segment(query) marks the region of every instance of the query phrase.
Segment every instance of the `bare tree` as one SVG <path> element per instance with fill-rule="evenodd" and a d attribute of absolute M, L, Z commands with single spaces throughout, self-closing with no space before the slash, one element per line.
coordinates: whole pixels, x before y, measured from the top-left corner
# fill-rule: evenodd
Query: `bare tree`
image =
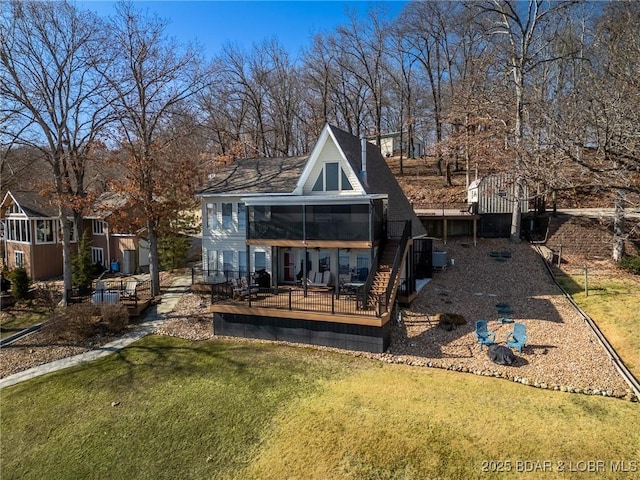
<path fill-rule="evenodd" d="M 510 238 L 514 242 L 520 242 L 521 222 L 521 203 L 525 200 L 524 187 L 526 179 L 526 169 L 529 158 L 530 146 L 526 141 L 532 141 L 527 123 L 527 104 L 530 98 L 529 84 L 531 76 L 540 65 L 557 60 L 548 47 L 558 31 L 562 30 L 562 26 L 571 5 L 570 3 L 552 3 L 541 0 L 528 0 L 527 3 L 507 0 L 491 0 L 472 5 L 487 21 L 487 34 L 495 38 L 502 53 L 501 60 L 504 72 L 508 77 L 513 88 L 513 132 L 512 136 L 514 157 L 512 168 L 516 190 L 512 217 Z"/>
<path fill-rule="evenodd" d="M 174 117 L 183 115 L 187 106 L 186 101 L 203 89 L 204 73 L 200 68 L 200 59 L 196 49 L 188 48 L 183 51 L 174 43 L 164 37 L 166 23 L 156 17 L 149 17 L 138 11 L 129 3 L 119 3 L 116 8 L 116 15 L 111 24 L 111 41 L 117 55 L 117 61 L 112 68 L 103 72 L 115 94 L 112 101 L 115 113 L 121 128 L 117 132 L 119 141 L 128 155 L 128 161 L 124 166 L 127 178 L 121 186 L 140 207 L 144 213 L 149 244 L 149 257 L 152 295 L 158 295 L 160 288 L 158 254 L 158 228 L 167 209 L 165 202 L 173 201 L 166 189 L 168 179 L 176 178 L 175 164 L 163 154 L 173 138 L 169 127 Z"/>
<path fill-rule="evenodd" d="M 78 227 L 82 210 L 86 202 L 85 175 L 92 145 L 108 120 L 107 109 L 100 99 L 106 85 L 95 71 L 95 66 L 106 60 L 99 57 L 102 47 L 99 41 L 100 21 L 87 12 L 80 12 L 67 2 L 53 2 L 49 3 L 12 1 L 2 9 L 0 33 L 0 116 L 13 120 L 2 124 L 2 137 L 13 144 L 37 148 L 50 168 L 51 182 L 43 187 L 57 205 L 62 236 L 64 292 L 63 303 L 67 300 L 66 293 L 72 287 L 70 243 L 71 226 L 67 219 L 73 213 Z"/>

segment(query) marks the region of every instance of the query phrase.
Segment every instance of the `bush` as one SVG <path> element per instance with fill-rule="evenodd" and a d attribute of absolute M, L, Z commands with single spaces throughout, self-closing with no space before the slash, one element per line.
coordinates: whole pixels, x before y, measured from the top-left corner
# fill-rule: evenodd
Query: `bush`
<path fill-rule="evenodd" d="M 109 332 L 114 333 L 122 331 L 128 323 L 129 319 L 128 311 L 125 305 L 121 304 L 116 304 L 114 305 L 103 305 L 100 310 L 101 316 L 101 323 Z"/>
<path fill-rule="evenodd" d="M 10 275 L 12 295 L 17 299 L 26 299 L 29 294 L 30 280 L 26 271 L 23 267 L 18 267 L 12 271 Z"/>
<path fill-rule="evenodd" d="M 54 316 L 46 325 L 46 329 L 52 336 L 70 341 L 81 341 L 95 335 L 97 328 L 97 310 L 95 306 L 91 304 L 77 304 L 68 306 L 58 315 Z"/>
<path fill-rule="evenodd" d="M 34 295 L 38 302 L 38 304 L 46 308 L 49 313 L 54 313 L 62 297 L 61 293 L 54 283 L 50 282 L 42 282 L 37 284 L 34 293 Z"/>
<path fill-rule="evenodd" d="M 636 275 L 640 275 L 640 256 L 624 256 L 619 263 L 619 268 Z"/>

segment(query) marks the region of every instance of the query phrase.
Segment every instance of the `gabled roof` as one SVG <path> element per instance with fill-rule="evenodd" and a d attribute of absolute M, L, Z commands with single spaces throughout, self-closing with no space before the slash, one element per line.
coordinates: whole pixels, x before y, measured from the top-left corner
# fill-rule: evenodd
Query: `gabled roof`
<path fill-rule="evenodd" d="M 366 183 L 362 178 L 361 140 L 349 133 L 331 125 L 325 125 L 314 150 L 309 156 L 289 158 L 266 158 L 239 160 L 217 173 L 212 183 L 206 188 L 200 191 L 199 195 L 264 194 L 292 194 L 295 190 L 300 191 L 303 180 L 300 176 L 308 174 L 312 168 L 307 162 L 318 158 L 319 142 L 327 142 L 329 137 L 334 139 L 338 148 L 357 176 L 366 194 L 371 195 L 384 194 L 388 196 L 388 221 L 412 220 L 413 236 L 426 235 L 425 230 L 377 146 L 366 141 L 367 172 Z"/>
<path fill-rule="evenodd" d="M 412 236 L 426 235 L 426 231 L 421 222 L 415 214 L 414 210 L 397 181 L 377 146 L 366 141 L 367 173 L 367 181 L 363 185 L 367 194 L 388 194 L 388 220 L 392 221 L 407 220 L 412 220 Z M 361 155 L 361 142 L 357 137 L 330 125 L 333 135 L 350 164 L 360 179 L 362 174 Z"/>
<path fill-rule="evenodd" d="M 281 194 L 292 193 L 309 156 L 301 157 L 244 159 L 238 160 L 215 174 L 214 178 L 208 187 L 200 191 L 199 195 L 222 194 L 264 194 L 268 193 Z"/>
<path fill-rule="evenodd" d="M 6 206 L 11 199 L 19 206 L 27 217 L 32 218 L 50 218 L 58 216 L 58 209 L 48 199 L 44 198 L 34 191 L 9 191 L 5 196 L 2 203 L 3 207 Z"/>

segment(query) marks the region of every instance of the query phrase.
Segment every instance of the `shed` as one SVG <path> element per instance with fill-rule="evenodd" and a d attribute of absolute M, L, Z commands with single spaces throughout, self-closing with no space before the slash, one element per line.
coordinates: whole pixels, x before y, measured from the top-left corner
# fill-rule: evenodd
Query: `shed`
<path fill-rule="evenodd" d="M 512 213 L 516 201 L 515 180 L 513 176 L 508 174 L 494 174 L 474 180 L 468 187 L 468 203 L 475 205 L 476 213 L 481 214 L 501 214 Z M 526 183 L 524 186 L 524 198 L 521 202 L 521 211 L 524 212 L 528 211 L 528 189 Z"/>
<path fill-rule="evenodd" d="M 478 232 L 480 237 L 506 237 L 510 236 L 511 218 L 517 199 L 516 193 L 515 178 L 509 174 L 493 174 L 474 180 L 467 189 L 467 198 L 472 207 L 472 212 L 479 215 L 480 219 Z M 524 213 L 528 211 L 528 188 L 525 182 L 524 189 L 524 196 L 521 201 L 521 211 Z"/>

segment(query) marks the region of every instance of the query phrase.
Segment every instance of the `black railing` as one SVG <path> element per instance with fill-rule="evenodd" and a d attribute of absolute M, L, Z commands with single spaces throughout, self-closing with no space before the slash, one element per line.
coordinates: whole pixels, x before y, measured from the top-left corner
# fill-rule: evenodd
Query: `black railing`
<path fill-rule="evenodd" d="M 141 301 L 146 301 L 151 299 L 151 280 L 137 280 L 130 278 L 124 279 L 104 279 L 93 283 L 92 288 L 83 290 L 73 288 L 67 291 L 67 295 L 68 303 L 72 304 L 85 303 L 90 303 L 98 305 L 115 304 L 124 304 L 128 307 L 136 308 Z"/>
<path fill-rule="evenodd" d="M 368 306 L 366 301 L 361 301 L 363 287 L 360 287 L 361 292 L 342 292 L 338 295 L 331 291 L 307 289 L 306 294 L 303 288 L 286 287 L 252 288 L 243 293 L 237 291 L 233 301 L 246 304 L 249 308 L 269 308 L 296 311 L 350 315 L 379 316 L 379 309 L 374 306 Z M 229 298 L 234 295 L 230 293 Z M 223 300 L 223 296 L 218 297 Z"/>
<path fill-rule="evenodd" d="M 402 235 L 396 252 L 389 282 L 385 295 L 385 307 L 387 309 L 396 287 L 399 275 L 399 271 L 408 243 L 411 233 L 411 221 L 406 221 Z"/>

